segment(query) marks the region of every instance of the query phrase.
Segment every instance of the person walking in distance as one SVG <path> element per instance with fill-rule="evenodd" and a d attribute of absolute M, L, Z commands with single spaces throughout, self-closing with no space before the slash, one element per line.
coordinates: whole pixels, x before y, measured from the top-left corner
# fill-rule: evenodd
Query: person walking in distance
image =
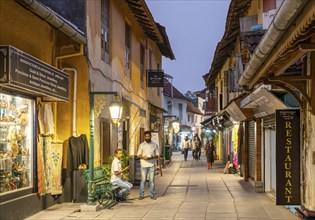
<path fill-rule="evenodd" d="M 214 147 L 213 140 L 209 140 L 211 141 L 207 141 L 206 150 L 205 148 L 205 153 L 204 153 L 207 158 L 208 168 L 208 169 L 212 169 L 212 164 L 214 161 L 214 149 L 215 151 Z"/>
<path fill-rule="evenodd" d="M 199 134 L 195 134 L 194 138 L 195 152 L 195 158 L 196 160 L 200 160 L 201 150 L 201 146 L 202 144 L 200 139 L 198 135 Z"/>
<path fill-rule="evenodd" d="M 191 149 L 191 144 L 189 138 L 188 140 L 188 136 L 185 136 L 183 143 L 182 148 L 184 152 L 184 160 L 187 161 L 188 151 L 190 147 Z"/>
<path fill-rule="evenodd" d="M 194 143 L 195 139 L 195 137 L 194 135 L 191 146 L 193 159 L 196 160 L 196 150 L 195 141 Z"/>
<path fill-rule="evenodd" d="M 127 181 L 122 180 L 125 179 L 126 179 L 124 172 L 128 170 L 130 166 L 128 166 L 123 169 L 122 169 L 121 165 L 122 149 L 116 149 L 115 152 L 114 160 L 112 161 L 111 170 L 111 182 L 112 184 L 120 187 L 120 189 L 116 196 L 116 201 L 119 202 L 125 201 L 128 194 L 133 185 Z"/>
<path fill-rule="evenodd" d="M 155 186 L 154 177 L 156 166 L 156 159 L 157 159 L 159 155 L 159 151 L 158 146 L 157 144 L 151 141 L 151 132 L 149 131 L 145 131 L 144 133 L 144 137 L 145 141 L 140 144 L 139 147 L 137 154 L 138 158 L 140 158 L 141 170 L 141 179 L 139 193 L 139 200 L 142 200 L 144 197 L 144 191 L 145 191 L 144 187 L 147 175 L 148 173 L 149 175 L 149 180 L 150 198 L 155 200 L 157 198 L 155 192 Z"/>

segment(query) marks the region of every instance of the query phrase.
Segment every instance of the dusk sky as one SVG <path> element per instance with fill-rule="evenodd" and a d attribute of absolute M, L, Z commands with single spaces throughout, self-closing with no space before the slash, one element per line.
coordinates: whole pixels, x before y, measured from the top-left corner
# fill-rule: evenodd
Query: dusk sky
<path fill-rule="evenodd" d="M 215 49 L 217 44 L 221 39 L 224 33 L 225 27 L 225 23 L 230 0 L 145 0 L 156 22 L 166 27 L 166 29 L 176 60 L 171 60 L 163 57 L 163 68 L 165 73 L 173 76 L 173 84 L 178 90 L 184 94 L 189 90 L 193 92 L 201 90 L 206 87 L 202 75 L 208 73 L 211 65 Z"/>

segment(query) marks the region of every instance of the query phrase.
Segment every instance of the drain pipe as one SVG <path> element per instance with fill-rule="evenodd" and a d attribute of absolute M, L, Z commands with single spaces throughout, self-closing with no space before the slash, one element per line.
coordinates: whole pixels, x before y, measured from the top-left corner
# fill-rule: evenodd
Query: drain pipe
<path fill-rule="evenodd" d="M 72 135 L 75 136 L 77 135 L 76 118 L 76 109 L 77 91 L 77 70 L 74 68 L 63 68 L 62 71 L 71 71 L 74 73 L 74 77 L 73 100 L 73 114 L 72 125 L 73 123 L 72 131 Z M 55 66 L 59 67 L 58 66 L 58 61 L 62 59 L 69 58 L 73 57 L 78 56 L 84 55 L 83 48 L 84 44 L 80 44 L 80 48 L 79 52 L 65 55 L 57 56 L 55 59 Z M 58 134 L 57 133 L 57 102 L 54 102 L 54 106 L 55 112 L 54 110 L 55 128 L 55 134 Z M 54 135 L 56 140 L 56 136 L 58 135 Z"/>
<path fill-rule="evenodd" d="M 76 117 L 76 113 L 77 107 L 76 103 L 77 101 L 77 70 L 74 68 L 63 68 L 62 71 L 72 71 L 74 74 L 73 79 L 74 77 L 73 94 L 73 108 L 72 125 L 72 135 L 76 137 L 77 135 Z"/>
<path fill-rule="evenodd" d="M 284 33 L 291 25 L 293 20 L 298 14 L 304 6 L 309 0 L 296 0 L 292 1 L 288 0 L 283 2 L 280 8 L 265 34 L 262 39 L 259 43 L 255 50 L 253 55 L 248 64 L 239 81 L 239 85 L 243 86 L 247 85 L 251 81 L 253 77 L 257 72 L 281 38 Z"/>

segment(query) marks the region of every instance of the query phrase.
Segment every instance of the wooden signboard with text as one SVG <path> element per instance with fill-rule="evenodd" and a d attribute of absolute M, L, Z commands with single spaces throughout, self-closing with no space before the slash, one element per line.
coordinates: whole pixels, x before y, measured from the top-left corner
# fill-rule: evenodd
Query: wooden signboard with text
<path fill-rule="evenodd" d="M 276 113 L 276 181 L 276 205 L 300 205 L 300 111 L 296 109 L 297 110 L 277 110 Z"/>

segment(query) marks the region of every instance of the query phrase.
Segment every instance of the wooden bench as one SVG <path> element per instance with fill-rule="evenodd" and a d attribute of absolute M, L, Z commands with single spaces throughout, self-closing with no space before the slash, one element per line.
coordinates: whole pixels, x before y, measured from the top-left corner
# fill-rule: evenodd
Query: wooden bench
<path fill-rule="evenodd" d="M 101 167 L 97 167 L 95 168 L 94 169 L 94 180 L 92 183 L 92 193 L 94 194 L 95 198 L 99 203 L 100 205 L 104 205 L 105 207 L 110 209 L 112 205 L 116 203 L 116 190 L 120 187 L 116 186 L 113 186 L 110 181 L 110 180 L 107 176 L 105 170 Z M 87 186 L 88 187 L 90 173 L 89 175 L 89 169 L 85 169 L 87 170 L 84 170 L 84 175 L 86 180 Z"/>

